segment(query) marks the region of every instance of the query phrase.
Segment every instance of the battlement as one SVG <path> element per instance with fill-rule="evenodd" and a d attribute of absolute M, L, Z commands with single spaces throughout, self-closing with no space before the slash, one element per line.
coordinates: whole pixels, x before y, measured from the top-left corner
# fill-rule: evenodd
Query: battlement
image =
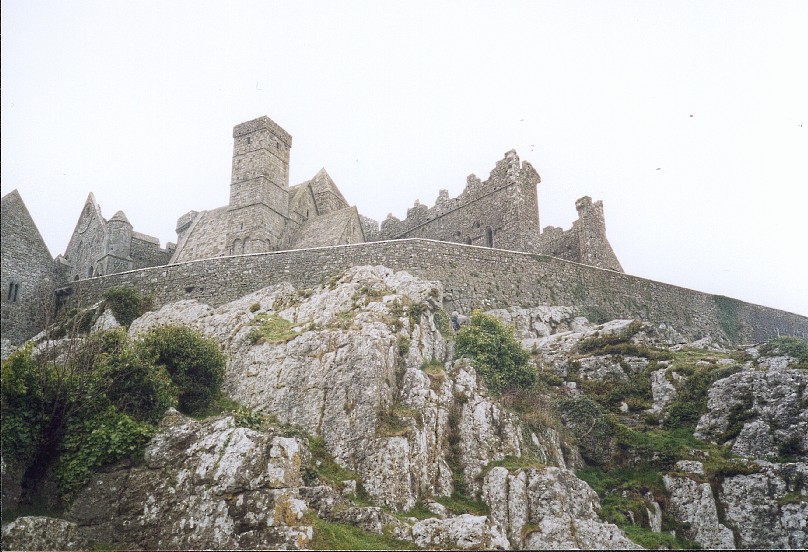
<path fill-rule="evenodd" d="M 291 148 L 292 144 L 292 136 L 275 122 L 265 115 L 252 120 L 236 125 L 233 129 L 233 139 L 262 130 L 267 130 L 274 136 L 283 141 L 287 148 Z"/>
<path fill-rule="evenodd" d="M 417 237 L 492 247 L 499 247 L 534 252 L 538 237 L 539 219 L 536 187 L 540 180 L 538 172 L 527 162 L 521 162 L 515 151 L 511 150 L 495 165 L 486 181 L 482 181 L 474 174 L 469 175 L 464 191 L 455 198 L 450 198 L 446 190 L 441 190 L 433 207 L 428 207 L 416 200 L 414 206 L 408 210 L 406 218 L 401 220 L 391 215 L 381 223 L 379 230 L 371 239 L 383 240 Z"/>

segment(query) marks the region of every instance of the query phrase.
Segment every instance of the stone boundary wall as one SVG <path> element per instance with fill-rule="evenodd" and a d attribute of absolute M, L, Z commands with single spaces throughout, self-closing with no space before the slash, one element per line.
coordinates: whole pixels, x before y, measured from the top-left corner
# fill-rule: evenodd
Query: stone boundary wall
<path fill-rule="evenodd" d="M 545 304 L 578 306 L 582 315 L 600 321 L 616 318 L 635 318 L 654 323 L 671 325 L 693 339 L 708 335 L 736 342 L 759 342 L 780 335 L 792 335 L 808 338 L 808 318 L 791 313 L 546 256 L 421 239 L 399 240 L 215 258 L 121 273 L 78 281 L 56 291 L 61 304 L 88 305 L 100 300 L 105 289 L 125 285 L 154 296 L 157 306 L 183 299 L 195 299 L 216 306 L 272 284 L 289 281 L 298 288 L 308 288 L 327 283 L 329 279 L 355 265 L 383 265 L 395 270 L 406 270 L 421 277 L 442 282 L 444 289 L 444 307 L 466 313 L 475 308 L 486 309 Z"/>

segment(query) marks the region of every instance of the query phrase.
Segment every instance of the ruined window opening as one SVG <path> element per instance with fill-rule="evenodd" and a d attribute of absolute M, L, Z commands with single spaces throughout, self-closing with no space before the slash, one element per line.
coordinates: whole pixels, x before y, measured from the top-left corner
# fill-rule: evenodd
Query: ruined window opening
<path fill-rule="evenodd" d="M 88 267 L 88 277 L 93 277 L 94 272 L 93 267 Z"/>
<path fill-rule="evenodd" d="M 276 149 L 280 149 L 280 145 L 279 142 L 276 142 Z"/>
<path fill-rule="evenodd" d="M 7 301 L 11 302 L 15 302 L 18 300 L 19 290 L 19 282 L 10 282 L 7 295 Z"/>
<path fill-rule="evenodd" d="M 472 239 L 471 237 L 467 237 L 465 241 L 465 242 L 467 245 L 471 245 L 472 243 Z"/>
<path fill-rule="evenodd" d="M 487 247 L 492 248 L 493 248 L 493 231 L 489 226 L 486 231 L 486 239 Z"/>
<path fill-rule="evenodd" d="M 79 275 L 77 274 L 76 276 L 75 274 L 74 281 L 78 281 L 79 279 Z"/>
<path fill-rule="evenodd" d="M 251 143 L 251 137 L 247 137 L 246 139 L 246 143 L 249 144 Z"/>

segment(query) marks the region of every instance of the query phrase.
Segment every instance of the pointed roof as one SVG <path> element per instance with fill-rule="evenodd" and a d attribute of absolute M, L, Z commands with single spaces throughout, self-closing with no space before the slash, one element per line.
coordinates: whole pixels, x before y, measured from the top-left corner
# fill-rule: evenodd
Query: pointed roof
<path fill-rule="evenodd" d="M 331 193 L 338 197 L 347 207 L 348 203 L 328 173 L 325 168 L 321 168 L 313 178 L 311 181 L 312 183 L 313 190 L 316 196 L 322 193 Z"/>
<path fill-rule="evenodd" d="M 114 214 L 112 218 L 109 219 L 109 222 L 123 222 L 131 226 L 130 222 L 123 211 L 119 210 Z"/>
<path fill-rule="evenodd" d="M 292 244 L 293 249 L 302 249 L 337 245 L 358 242 L 354 237 L 358 231 L 359 242 L 364 242 L 364 234 L 356 207 L 351 207 L 330 212 L 316 217 L 310 218 L 302 224 Z"/>
<path fill-rule="evenodd" d="M 29 241 L 30 249 L 37 249 L 52 259 L 48 248 L 18 190 L 14 189 L 0 199 L 0 238 L 4 244 L 22 231 L 26 233 L 25 239 Z"/>

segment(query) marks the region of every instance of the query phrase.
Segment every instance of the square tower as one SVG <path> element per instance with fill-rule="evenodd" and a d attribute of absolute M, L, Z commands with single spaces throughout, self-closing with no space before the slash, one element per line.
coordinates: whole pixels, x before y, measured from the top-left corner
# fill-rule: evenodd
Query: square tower
<path fill-rule="evenodd" d="M 233 132 L 234 143 L 230 197 L 227 220 L 227 247 L 230 254 L 252 253 L 276 250 L 283 243 L 289 217 L 288 211 L 289 195 L 289 159 L 292 137 L 283 129 L 268 117 L 264 116 L 235 126 Z"/>

